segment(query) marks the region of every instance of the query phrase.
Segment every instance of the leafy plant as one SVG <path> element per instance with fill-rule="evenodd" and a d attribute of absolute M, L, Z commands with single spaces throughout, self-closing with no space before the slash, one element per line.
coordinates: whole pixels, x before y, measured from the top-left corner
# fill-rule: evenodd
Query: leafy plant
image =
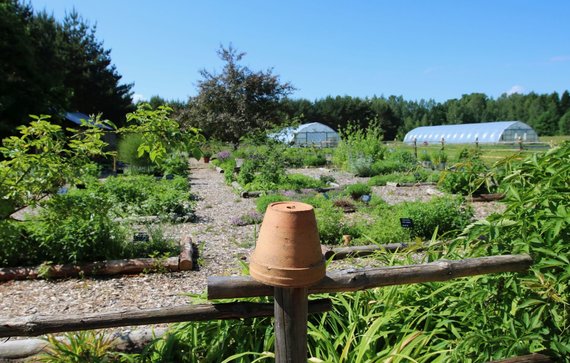
<path fill-rule="evenodd" d="M 107 145 L 103 140 L 103 132 L 99 127 L 106 124 L 97 117 L 89 123 L 84 122 L 81 129 L 68 129 L 72 136 L 67 136 L 61 127 L 49 122 L 50 116 L 46 115 L 37 116 L 30 115 L 33 121 L 27 126 L 18 127 L 21 136 L 12 136 L 4 139 L 0 152 L 2 156 L 0 163 L 0 185 L 2 218 L 9 216 L 17 207 L 35 204 L 45 196 L 56 192 L 59 187 L 67 183 L 75 183 L 82 180 L 84 176 L 92 168 L 88 167 L 92 162 L 89 157 L 108 155 L 102 149 Z"/>
<path fill-rule="evenodd" d="M 147 155 L 139 155 L 138 150 L 140 146 L 143 142 L 141 134 L 124 134 L 118 144 L 118 160 L 127 164 L 129 172 L 133 174 L 153 174 L 154 172 L 153 163 Z"/>
<path fill-rule="evenodd" d="M 465 195 L 470 195 L 476 193 L 490 193 L 496 191 L 498 184 L 495 176 L 495 172 L 490 170 L 483 162 L 480 158 L 478 154 L 475 154 L 468 159 L 458 163 L 453 166 L 453 170 L 449 170 L 445 171 L 440 174 L 439 187 L 444 190 L 451 193 Z"/>
<path fill-rule="evenodd" d="M 342 236 L 348 234 L 354 235 L 353 230 L 344 220 L 344 212 L 339 208 L 334 206 L 332 201 L 328 201 L 326 202 L 322 202 L 315 210 L 315 212 L 320 239 L 322 244 L 340 244 L 342 240 Z"/>
<path fill-rule="evenodd" d="M 122 257 L 126 242 L 124 229 L 117 223 L 113 221 L 110 213 L 111 203 L 104 198 L 91 193 L 81 192 L 72 192 L 64 195 L 55 195 L 43 202 L 37 220 L 26 224 L 30 236 L 40 248 L 41 252 L 36 263 L 49 259 L 55 263 L 75 263 L 116 258 Z"/>
<path fill-rule="evenodd" d="M 567 242 L 570 238 L 570 219 L 567 207 L 570 203 L 568 179 L 570 181 L 570 141 L 541 155 L 533 155 L 521 163 L 511 160 L 505 160 L 507 169 L 513 169 L 501 181 L 507 185 L 505 202 L 508 207 L 502 215 L 496 214 L 483 221 L 477 222 L 468 228 L 464 238 L 452 245 L 452 251 L 465 251 L 470 254 L 477 255 L 512 253 L 529 253 L 534 261 L 531 271 L 519 281 L 513 274 L 503 279 L 488 279 L 486 287 L 496 294 L 497 305 L 505 303 L 509 312 L 504 315 L 494 314 L 484 327 L 496 327 L 494 331 L 503 330 L 510 340 L 511 347 L 506 351 L 511 354 L 547 349 L 563 361 L 567 361 L 570 354 L 570 315 L 568 309 L 570 302 L 570 292 L 568 288 L 570 281 L 570 250 Z M 488 340 L 482 341 L 475 332 L 468 336 L 468 346 L 483 346 L 487 350 L 497 349 L 495 343 Z"/>
<path fill-rule="evenodd" d="M 97 183 L 89 185 L 90 190 L 106 195 L 112 203 L 112 209 L 118 215 L 123 217 L 135 215 L 136 216 L 145 216 L 156 215 L 169 218 L 171 214 L 182 216 L 189 215 L 192 211 L 192 204 L 190 200 L 189 186 L 186 178 L 178 176 L 170 180 L 166 179 L 157 180 L 154 176 L 140 176 L 116 177 L 108 177 L 104 183 Z"/>
<path fill-rule="evenodd" d="M 359 173 L 367 173 L 370 169 L 374 161 L 383 159 L 386 149 L 382 143 L 383 133 L 377 121 L 372 121 L 366 129 L 359 128 L 354 124 L 350 124 L 344 129 L 339 130 L 341 141 L 334 151 L 333 158 L 333 162 L 340 167 L 345 170 L 351 171 L 363 176 L 365 176 Z"/>
<path fill-rule="evenodd" d="M 147 103 L 140 103 L 135 112 L 127 114 L 127 121 L 129 125 L 123 129 L 117 130 L 121 133 L 141 135 L 142 141 L 137 149 L 138 158 L 148 154 L 149 159 L 158 165 L 162 163 L 169 153 L 176 150 L 186 151 L 195 158 L 199 159 L 201 155 L 200 146 L 205 140 L 196 128 L 188 127 L 184 130 L 181 130 L 179 123 L 169 116 L 173 109 L 167 106 L 160 106 L 154 109 Z"/>
<path fill-rule="evenodd" d="M 364 195 L 370 195 L 372 191 L 370 186 L 365 184 L 359 183 L 355 183 L 357 184 L 352 184 L 347 186 L 345 189 L 346 194 L 350 195 L 355 201 Z"/>
<path fill-rule="evenodd" d="M 268 194 L 257 198 L 256 203 L 256 208 L 259 213 L 265 213 L 265 212 L 270 203 L 285 201 L 290 200 L 284 196 L 277 194 Z"/>
<path fill-rule="evenodd" d="M 410 230 L 410 234 L 411 238 L 419 237 L 424 240 L 430 240 L 436 229 L 439 236 L 452 231 L 461 231 L 470 223 L 473 216 L 473 211 L 471 207 L 466 204 L 462 197 L 437 197 L 428 202 L 408 202 L 398 206 L 398 213 L 399 217 L 407 217 L 413 220 L 414 225 Z"/>
<path fill-rule="evenodd" d="M 116 361 L 119 356 L 112 352 L 113 344 L 113 340 L 112 336 L 105 336 L 105 332 L 82 331 L 74 333 L 67 333 L 62 340 L 52 335 L 48 335 L 46 339 L 48 343 L 47 351 L 39 356 L 39 361 L 47 363 L 59 363 L 63 362 L 74 363 L 81 363 L 88 362 L 92 363 Z"/>

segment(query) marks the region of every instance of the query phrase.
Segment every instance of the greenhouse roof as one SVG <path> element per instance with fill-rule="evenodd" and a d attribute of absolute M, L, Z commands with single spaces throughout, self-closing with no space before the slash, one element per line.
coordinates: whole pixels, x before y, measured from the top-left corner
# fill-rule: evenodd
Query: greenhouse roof
<path fill-rule="evenodd" d="M 471 143 L 477 141 L 483 143 L 494 143 L 504 141 L 511 141 L 519 137 L 523 138 L 527 141 L 537 141 L 537 136 L 535 131 L 528 125 L 519 121 L 500 121 L 495 122 L 447 125 L 418 127 L 407 133 L 403 141 L 410 143 L 416 139 L 416 142 L 441 142 L 442 137 L 446 143 Z M 510 139 L 504 137 L 508 134 Z"/>

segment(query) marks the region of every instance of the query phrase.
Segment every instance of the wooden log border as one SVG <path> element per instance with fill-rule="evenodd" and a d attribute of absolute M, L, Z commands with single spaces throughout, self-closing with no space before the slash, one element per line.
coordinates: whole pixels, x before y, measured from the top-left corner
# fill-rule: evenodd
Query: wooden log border
<path fill-rule="evenodd" d="M 380 287 L 416 283 L 444 281 L 467 276 L 505 272 L 526 272 L 532 263 L 530 255 L 522 255 L 509 255 L 474 258 L 455 261 L 443 260 L 425 264 L 383 267 L 379 268 L 356 269 L 328 272 L 325 278 L 315 285 L 309 288 L 308 294 L 324 293 L 349 292 Z M 215 277 L 208 277 L 208 299 L 243 298 L 248 297 L 271 296 L 274 288 L 256 281 L 249 276 L 225 277 Z"/>
<path fill-rule="evenodd" d="M 181 249 L 179 256 L 164 259 L 156 258 L 145 258 L 114 260 L 100 261 L 78 265 L 70 264 L 66 264 L 30 267 L 22 267 L 0 268 L 0 282 L 15 280 L 20 280 L 44 278 L 65 278 L 83 276 L 111 276 L 121 274 L 136 274 L 144 272 L 161 271 L 175 272 L 192 270 L 194 265 L 192 260 L 193 252 L 192 241 L 190 237 L 185 236 L 180 243 Z"/>
<path fill-rule="evenodd" d="M 163 308 L 138 310 L 123 310 L 90 314 L 49 316 L 34 315 L 4 319 L 0 319 L 0 337 L 27 336 L 38 336 L 44 334 L 118 327 L 192 321 L 222 320 L 273 316 L 275 307 L 272 303 L 234 302 L 231 303 L 187 305 Z M 332 310 L 332 302 L 328 299 L 320 299 L 309 302 L 309 313 L 321 313 Z"/>

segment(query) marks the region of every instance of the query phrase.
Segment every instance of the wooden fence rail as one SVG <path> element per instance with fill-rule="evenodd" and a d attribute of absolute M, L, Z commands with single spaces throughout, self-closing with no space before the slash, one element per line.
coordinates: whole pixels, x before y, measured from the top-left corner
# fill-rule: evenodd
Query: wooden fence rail
<path fill-rule="evenodd" d="M 115 312 L 74 315 L 48 316 L 30 316 L 4 319 L 0 319 L 0 337 L 25 336 L 36 336 L 44 334 L 115 327 L 191 321 L 218 320 L 274 316 L 274 303 L 233 302 L 233 303 L 189 305 L 155 309 L 113 311 Z M 327 299 L 320 299 L 309 302 L 309 313 L 317 313 L 329 311 L 333 308 L 331 301 Z"/>
<path fill-rule="evenodd" d="M 450 280 L 456 278 L 476 275 L 506 272 L 522 272 L 528 270 L 532 262 L 531 256 L 524 255 L 509 255 L 475 258 L 456 261 L 443 260 L 425 264 L 396 266 L 351 270 L 347 270 L 328 272 L 325 278 L 317 284 L 308 288 L 308 294 L 323 293 L 348 292 L 386 286 Z M 237 277 L 208 277 L 208 299 L 242 298 L 246 297 L 273 296 L 273 287 L 258 282 L 248 276 L 239 276 Z"/>

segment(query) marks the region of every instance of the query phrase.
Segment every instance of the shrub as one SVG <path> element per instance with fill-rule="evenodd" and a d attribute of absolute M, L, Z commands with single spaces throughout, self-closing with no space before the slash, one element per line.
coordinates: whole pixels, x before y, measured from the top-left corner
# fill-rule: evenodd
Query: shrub
<path fill-rule="evenodd" d="M 145 231 L 149 237 L 147 241 L 133 241 L 127 245 L 124 254 L 124 258 L 145 257 L 151 257 L 174 256 L 179 254 L 180 250 L 179 244 L 174 240 L 165 236 L 163 228 L 159 225 L 145 225 Z"/>
<path fill-rule="evenodd" d="M 155 171 L 154 165 L 147 154 L 139 156 L 138 151 L 139 146 L 143 143 L 143 137 L 139 134 L 126 134 L 119 140 L 118 147 L 118 160 L 127 164 L 128 164 L 130 173 L 137 174 L 141 173 L 146 174 L 151 174 Z"/>
<path fill-rule="evenodd" d="M 352 184 L 347 186 L 345 190 L 346 194 L 350 195 L 355 200 L 360 198 L 364 195 L 370 195 L 371 193 L 371 187 L 368 185 L 360 183 L 355 183 L 357 184 Z"/>
<path fill-rule="evenodd" d="M 190 202 L 189 186 L 186 178 L 178 176 L 171 180 L 164 179 L 158 180 L 154 177 L 150 176 L 128 176 L 126 177 L 108 177 L 104 183 L 93 185 L 89 187 L 107 196 L 112 203 L 114 212 L 118 215 L 123 217 L 132 215 L 139 216 L 146 216 L 150 215 L 167 216 L 171 214 L 184 215 L 190 214 L 192 210 L 192 205 Z"/>
<path fill-rule="evenodd" d="M 37 220 L 28 224 L 28 229 L 32 239 L 37 243 L 45 258 L 55 263 L 75 263 L 117 258 L 121 257 L 125 248 L 125 231 L 118 223 L 114 222 L 109 212 L 111 208 L 111 202 L 105 198 L 90 192 L 77 191 L 66 194 L 56 195 L 43 202 Z"/>
<path fill-rule="evenodd" d="M 374 161 L 383 159 L 386 149 L 382 142 L 382 130 L 377 121 L 372 121 L 366 129 L 362 129 L 353 124 L 348 125 L 345 129 L 339 130 L 341 140 L 335 149 L 333 155 L 333 162 L 342 169 L 360 173 L 366 173 L 371 170 L 371 166 Z"/>
<path fill-rule="evenodd" d="M 363 177 L 368 177 L 374 175 L 373 166 L 373 159 L 371 156 L 367 156 L 360 154 L 355 155 L 349 155 L 347 162 L 347 167 L 348 171 L 352 173 L 356 176 Z"/>
<path fill-rule="evenodd" d="M 304 166 L 309 166 L 313 167 L 322 166 L 326 164 L 326 158 L 324 154 L 315 151 L 310 153 L 306 155 L 305 156 L 302 161 Z"/>
<path fill-rule="evenodd" d="M 375 161 L 372 166 L 372 175 L 388 174 L 398 172 L 408 172 L 413 170 L 416 166 L 416 161 L 414 155 L 407 151 L 396 150 L 398 151 L 391 151 L 385 154 L 385 159 Z"/>
<path fill-rule="evenodd" d="M 473 211 L 471 207 L 466 205 L 462 197 L 437 197 L 428 202 L 407 202 L 398 206 L 398 216 L 412 218 L 414 225 L 410 230 L 411 238 L 418 237 L 429 241 L 437 227 L 439 236 L 452 231 L 459 232 L 469 224 L 473 216 Z"/>
<path fill-rule="evenodd" d="M 320 179 L 316 179 L 302 174 L 287 174 L 284 179 L 281 185 L 280 184 L 280 189 L 293 190 L 299 190 L 305 188 L 317 188 L 327 186 Z"/>
<path fill-rule="evenodd" d="M 266 210 L 269 204 L 276 202 L 286 201 L 289 199 L 284 196 L 276 194 L 268 194 L 270 195 L 265 195 L 258 198 L 257 197 L 256 204 L 256 208 L 259 213 L 265 213 Z"/>
<path fill-rule="evenodd" d="M 494 176 L 494 173 L 489 170 L 478 156 L 475 156 L 454 165 L 453 170 L 445 171 L 440 175 L 439 186 L 441 189 L 450 193 L 465 195 L 470 195 L 476 193 L 491 193 L 497 190 L 497 183 Z"/>
<path fill-rule="evenodd" d="M 187 177 L 189 173 L 188 158 L 188 154 L 184 152 L 174 152 L 167 155 L 161 164 L 160 169 L 164 175 L 176 175 L 180 176 Z"/>
<path fill-rule="evenodd" d="M 6 267 L 21 266 L 25 266 L 37 264 L 43 261 L 44 252 L 29 236 L 26 228 L 26 223 L 10 220 L 0 220 L 0 251 L 0 266 Z"/>
<path fill-rule="evenodd" d="M 355 244 L 368 244 L 373 243 L 380 244 L 397 243 L 408 242 L 410 239 L 410 235 L 409 231 L 401 227 L 399 218 L 392 211 L 392 209 L 383 206 L 379 208 L 383 210 L 383 211 L 378 217 L 371 221 L 366 220 L 362 220 L 357 224 L 356 228 L 358 231 L 357 235 L 361 236 L 361 242 L 355 240 Z"/>
<path fill-rule="evenodd" d="M 344 220 L 344 212 L 340 209 L 334 206 L 330 200 L 321 204 L 315 211 L 320 239 L 322 244 L 340 244 L 342 240 L 342 236 L 346 234 L 354 235 L 354 229 L 347 225 Z"/>

